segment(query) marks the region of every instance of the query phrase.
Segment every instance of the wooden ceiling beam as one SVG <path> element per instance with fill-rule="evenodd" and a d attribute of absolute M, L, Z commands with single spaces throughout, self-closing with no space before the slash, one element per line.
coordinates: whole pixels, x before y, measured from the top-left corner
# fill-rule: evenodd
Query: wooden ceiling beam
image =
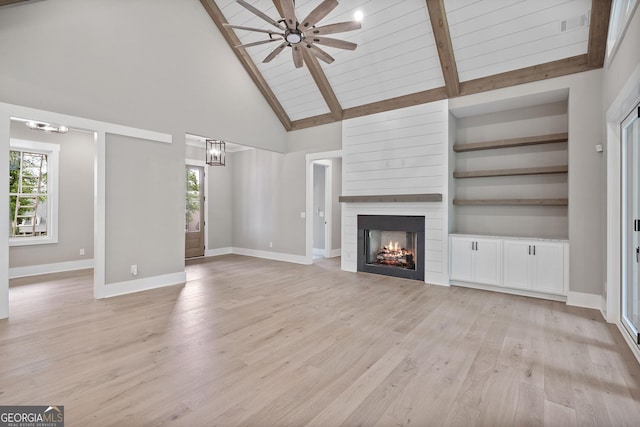
<path fill-rule="evenodd" d="M 568 58 L 485 77 L 460 83 L 460 92 L 457 96 L 463 96 L 533 82 L 580 72 L 588 71 L 587 55 L 585 54 Z M 446 87 L 442 87 L 429 90 L 380 101 L 360 106 L 343 109 L 342 119 L 344 120 L 417 105 L 449 98 Z M 292 130 L 297 130 L 329 123 L 336 121 L 331 114 L 326 114 L 298 120 L 292 122 Z"/>
<path fill-rule="evenodd" d="M 343 115 L 343 119 L 348 119 L 398 109 L 445 99 L 447 98 L 446 87 L 441 87 L 388 99 L 360 106 L 352 107 L 344 110 Z"/>
<path fill-rule="evenodd" d="M 588 48 L 587 55 L 587 62 L 590 69 L 595 69 L 603 67 L 606 53 L 606 44 L 608 33 L 608 29 L 612 3 L 612 0 L 592 0 L 590 20 Z"/>
<path fill-rule="evenodd" d="M 0 0 L 0 6 L 10 5 L 11 4 L 23 2 L 28 0 Z"/>
<path fill-rule="evenodd" d="M 448 98 L 447 97 L 446 87 L 441 87 L 385 100 L 346 109 L 343 110 L 342 119 L 349 119 L 368 115 L 422 104 Z M 338 121 L 333 118 L 331 114 L 325 114 L 291 122 L 293 130 L 297 130 Z"/>
<path fill-rule="evenodd" d="M 590 70 L 587 64 L 587 54 L 576 56 L 520 69 L 489 76 L 467 81 L 461 82 L 460 87 L 460 96 L 467 95 L 533 82 Z"/>
<path fill-rule="evenodd" d="M 342 119 L 343 113 L 342 108 L 332 88 L 315 55 L 309 53 L 308 49 L 306 47 L 302 47 L 302 52 L 305 63 L 321 94 L 330 110 L 332 118 L 337 121 Z"/>
<path fill-rule="evenodd" d="M 339 121 L 334 119 L 331 113 L 319 115 L 307 118 L 296 120 L 292 122 L 292 129 L 293 131 L 322 125 L 332 123 Z"/>
<path fill-rule="evenodd" d="M 440 62 L 448 96 L 453 97 L 458 95 L 460 88 L 459 77 L 453 48 L 443 0 L 426 0 L 426 3 Z"/>
<path fill-rule="evenodd" d="M 292 130 L 291 120 L 263 77 L 245 49 L 243 48 L 235 48 L 234 46 L 242 44 L 232 29 L 223 26 L 227 21 L 213 0 L 199 0 L 231 48 L 272 109 L 286 130 L 288 131 Z"/>

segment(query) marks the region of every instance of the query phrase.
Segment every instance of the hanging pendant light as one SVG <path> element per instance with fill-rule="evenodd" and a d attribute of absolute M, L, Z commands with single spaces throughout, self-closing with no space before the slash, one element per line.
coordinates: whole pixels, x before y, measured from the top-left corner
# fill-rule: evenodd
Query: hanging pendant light
<path fill-rule="evenodd" d="M 212 166 L 225 166 L 225 159 L 226 155 L 225 150 L 225 142 L 220 140 L 206 139 L 206 161 L 207 165 Z"/>

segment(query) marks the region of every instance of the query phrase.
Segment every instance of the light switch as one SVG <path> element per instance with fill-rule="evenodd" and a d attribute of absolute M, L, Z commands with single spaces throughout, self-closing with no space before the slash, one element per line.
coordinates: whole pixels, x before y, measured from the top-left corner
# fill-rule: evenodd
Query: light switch
<path fill-rule="evenodd" d="M 301 219 L 305 219 L 306 217 L 306 213 L 305 211 L 301 211 L 300 213 L 300 217 Z"/>

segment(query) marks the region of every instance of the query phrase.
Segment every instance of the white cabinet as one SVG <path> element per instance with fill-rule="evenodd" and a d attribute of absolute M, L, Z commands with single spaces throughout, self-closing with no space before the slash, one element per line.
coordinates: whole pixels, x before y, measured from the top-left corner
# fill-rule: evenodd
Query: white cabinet
<path fill-rule="evenodd" d="M 502 247 L 502 243 L 501 239 L 496 239 L 471 236 L 452 236 L 450 240 L 451 255 L 450 256 L 450 279 L 455 280 L 484 284 L 495 285 L 500 285 L 501 281 Z"/>
<path fill-rule="evenodd" d="M 564 243 L 539 240 L 514 240 L 504 239 L 504 278 L 503 287 L 517 288 L 546 293 L 561 294 L 565 293 Z"/>
<path fill-rule="evenodd" d="M 453 281 L 515 289 L 543 294 L 565 295 L 568 282 L 568 242 L 561 240 L 514 238 L 466 235 L 450 235 L 450 279 Z"/>

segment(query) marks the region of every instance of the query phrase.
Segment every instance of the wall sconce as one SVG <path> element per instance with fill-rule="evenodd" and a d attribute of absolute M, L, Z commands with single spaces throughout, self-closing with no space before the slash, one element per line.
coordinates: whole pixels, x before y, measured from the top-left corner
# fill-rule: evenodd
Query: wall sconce
<path fill-rule="evenodd" d="M 212 166 L 225 166 L 225 141 L 208 139 L 206 141 L 206 161 L 207 165 Z"/>

